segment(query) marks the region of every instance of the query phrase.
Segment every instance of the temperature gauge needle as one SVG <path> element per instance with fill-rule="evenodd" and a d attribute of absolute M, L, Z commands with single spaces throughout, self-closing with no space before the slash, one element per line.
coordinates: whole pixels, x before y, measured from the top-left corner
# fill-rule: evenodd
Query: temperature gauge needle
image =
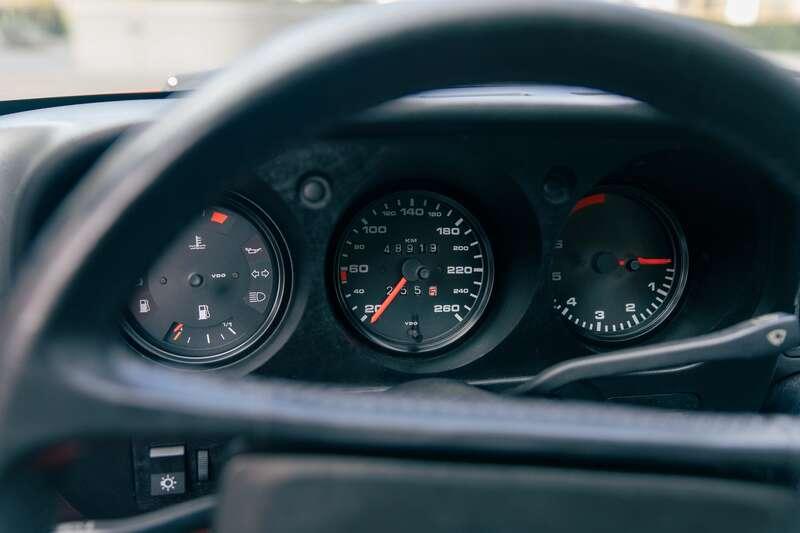
<path fill-rule="evenodd" d="M 406 278 L 403 276 L 393 289 L 381 304 L 377 311 L 373 315 L 370 320 L 370 323 L 373 324 L 381 317 L 384 312 L 397 296 L 406 284 L 407 282 Z"/>

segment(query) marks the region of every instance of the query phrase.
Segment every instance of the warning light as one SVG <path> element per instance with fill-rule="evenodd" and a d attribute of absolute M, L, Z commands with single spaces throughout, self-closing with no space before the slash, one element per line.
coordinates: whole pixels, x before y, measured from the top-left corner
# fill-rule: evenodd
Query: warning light
<path fill-rule="evenodd" d="M 224 224 L 227 220 L 229 218 L 228 215 L 218 211 L 214 211 L 211 216 L 211 221 L 218 224 Z"/>
<path fill-rule="evenodd" d="M 429 296 L 434 297 L 438 295 L 438 287 L 436 286 L 430 286 L 428 290 L 428 292 Z"/>

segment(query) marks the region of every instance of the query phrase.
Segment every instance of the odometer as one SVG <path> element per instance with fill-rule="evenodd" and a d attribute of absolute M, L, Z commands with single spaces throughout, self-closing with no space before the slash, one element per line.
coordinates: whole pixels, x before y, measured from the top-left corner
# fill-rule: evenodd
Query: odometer
<path fill-rule="evenodd" d="M 446 347 L 467 333 L 478 321 L 490 297 L 493 279 L 493 262 L 489 243 L 477 220 L 463 207 L 453 200 L 435 193 L 420 191 L 405 191 L 388 195 L 373 202 L 358 212 L 346 226 L 336 249 L 334 290 L 345 315 L 355 328 L 368 339 L 385 348 L 408 353 L 428 352 Z"/>

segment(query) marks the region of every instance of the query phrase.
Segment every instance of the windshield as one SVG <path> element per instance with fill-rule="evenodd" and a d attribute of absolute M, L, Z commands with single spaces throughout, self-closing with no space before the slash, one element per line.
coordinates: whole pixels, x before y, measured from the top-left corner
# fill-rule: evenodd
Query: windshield
<path fill-rule="evenodd" d="M 56 96 L 161 91 L 189 86 L 204 73 L 220 68 L 273 34 L 301 21 L 347 7 L 386 2 L 390 0 L 0 0 L 0 71 L 5 82 L 0 85 L 0 100 Z M 742 35 L 747 43 L 789 68 L 800 71 L 800 0 L 621 0 L 625 3 L 704 19 L 713 24 L 727 25 Z"/>

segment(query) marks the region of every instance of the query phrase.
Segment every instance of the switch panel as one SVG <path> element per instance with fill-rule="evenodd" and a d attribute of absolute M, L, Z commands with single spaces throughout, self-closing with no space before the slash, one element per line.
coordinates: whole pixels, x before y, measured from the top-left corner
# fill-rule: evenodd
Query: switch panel
<path fill-rule="evenodd" d="M 178 437 L 173 440 L 168 438 L 162 440 L 136 439 L 132 441 L 132 450 L 134 473 L 134 485 L 138 507 L 143 511 L 148 511 L 213 492 L 216 481 L 215 477 L 224 462 L 223 448 L 227 442 L 202 438 L 187 440 Z"/>

